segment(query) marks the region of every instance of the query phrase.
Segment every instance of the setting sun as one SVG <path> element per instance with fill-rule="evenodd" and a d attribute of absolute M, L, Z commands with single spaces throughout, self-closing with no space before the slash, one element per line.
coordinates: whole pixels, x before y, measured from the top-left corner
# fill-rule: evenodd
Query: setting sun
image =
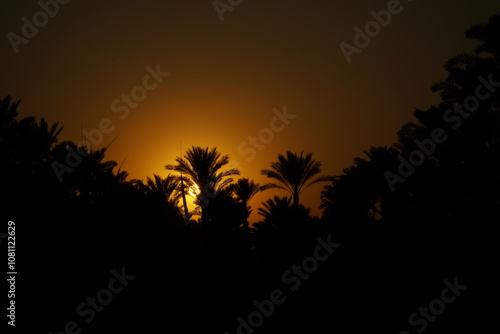
<path fill-rule="evenodd" d="M 195 198 L 200 194 L 200 190 L 198 185 L 196 184 L 194 184 L 188 188 L 188 194 L 194 198 Z"/>

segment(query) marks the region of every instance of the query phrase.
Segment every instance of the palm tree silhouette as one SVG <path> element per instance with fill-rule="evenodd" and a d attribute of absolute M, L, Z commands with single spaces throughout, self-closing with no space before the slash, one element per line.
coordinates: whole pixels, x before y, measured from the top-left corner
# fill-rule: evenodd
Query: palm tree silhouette
<path fill-rule="evenodd" d="M 399 152 L 393 147 L 371 147 L 367 150 L 362 151 L 367 157 L 355 157 L 353 165 L 343 169 L 342 174 L 335 176 L 330 185 L 326 185 L 321 195 L 322 203 L 319 207 L 323 209 L 323 217 L 330 220 L 334 217 L 346 219 L 350 218 L 355 218 L 361 221 L 368 220 L 378 220 L 390 215 L 390 209 L 393 204 L 391 194 L 383 176 L 385 171 L 394 169 L 398 162 L 397 157 Z"/>
<path fill-rule="evenodd" d="M 424 125 L 428 138 L 433 128 L 450 129 L 450 125 L 444 122 L 443 115 L 448 109 L 461 108 L 470 112 L 453 131 L 449 130 L 449 139 L 435 151 L 433 156 L 436 161 L 436 167 L 441 175 L 439 179 L 440 187 L 426 197 L 441 192 L 447 195 L 437 198 L 443 201 L 442 207 L 447 207 L 447 218 L 458 217 L 469 214 L 471 202 L 481 203 L 482 208 L 477 208 L 476 212 L 487 212 L 486 207 L 492 208 L 496 205 L 493 198 L 498 198 L 497 191 L 500 181 L 498 177 L 498 150 L 500 143 L 500 125 L 498 121 L 500 114 L 500 91 L 495 89 L 473 107 L 466 108 L 466 101 L 478 94 L 478 87 L 483 86 L 483 80 L 498 82 L 500 77 L 499 55 L 500 51 L 500 15 L 495 15 L 490 18 L 487 24 L 473 26 L 465 32 L 465 37 L 480 41 L 474 52 L 458 54 L 447 61 L 444 66 L 447 73 L 446 78 L 437 82 L 431 87 L 432 91 L 440 94 L 442 100 L 440 104 L 425 111 L 416 110 L 414 114 L 420 123 Z M 472 178 L 465 178 L 460 182 L 455 182 L 463 175 L 476 175 Z M 414 185 L 416 191 L 425 191 Z M 427 207 L 430 202 L 425 202 Z"/>
<path fill-rule="evenodd" d="M 472 39 L 479 40 L 480 44 L 475 48 L 475 54 L 484 53 L 490 54 L 494 58 L 498 60 L 500 57 L 500 36 L 498 33 L 500 30 L 500 15 L 495 15 L 489 18 L 489 22 L 487 24 L 475 25 L 468 29 L 465 34 L 466 38 Z"/>
<path fill-rule="evenodd" d="M 284 197 L 274 196 L 274 197 L 263 202 L 262 203 L 262 207 L 258 209 L 258 213 L 263 217 L 263 221 L 253 225 L 258 229 L 263 228 L 263 225 L 267 224 L 281 231 L 299 226 L 304 223 L 308 222 L 310 218 L 310 210 L 302 205 L 294 205 L 290 196 Z"/>
<path fill-rule="evenodd" d="M 23 165 L 32 172 L 36 169 L 44 168 L 50 159 L 50 152 L 58 140 L 57 138 L 62 129 L 57 122 L 51 125 L 43 118 L 37 121 L 35 117 L 26 117 L 19 120 L 15 119 L 19 116 L 17 109 L 20 103 L 20 100 L 13 102 L 11 96 L 9 95 L 0 100 L 0 153 L 14 166 L 18 166 Z"/>
<path fill-rule="evenodd" d="M 248 203 L 254 195 L 255 195 L 259 192 L 264 190 L 260 184 L 254 182 L 254 181 L 247 178 L 241 178 L 235 183 L 229 185 L 228 187 L 231 192 L 236 198 L 237 200 L 243 202 L 248 209 L 250 213 L 251 211 L 249 207 L 248 208 Z"/>
<path fill-rule="evenodd" d="M 442 99 L 444 103 L 462 103 L 464 98 L 474 93 L 477 85 L 477 78 L 478 74 L 487 75 L 493 73 L 498 73 L 498 62 L 500 58 L 500 14 L 490 17 L 488 24 L 473 26 L 465 32 L 465 36 L 469 39 L 478 40 L 480 43 L 475 49 L 473 53 L 461 53 L 451 58 L 445 63 L 444 68 L 448 73 L 447 78 L 436 83 L 430 88 L 434 92 L 440 92 Z"/>
<path fill-rule="evenodd" d="M 292 196 L 294 206 L 299 206 L 299 197 L 302 192 L 310 186 L 320 182 L 324 182 L 332 180 L 332 176 L 315 176 L 321 172 L 321 163 L 312 159 L 312 152 L 304 156 L 302 151 L 300 156 L 287 150 L 285 158 L 285 156 L 281 154 L 278 155 L 278 161 L 271 163 L 271 169 L 267 169 L 261 170 L 261 174 L 277 181 L 277 183 L 269 183 L 263 186 L 263 189 L 272 189 L 270 188 L 282 189 L 290 193 Z"/>
<path fill-rule="evenodd" d="M 240 178 L 236 183 L 230 184 L 227 188 L 232 196 L 233 195 L 238 202 L 243 204 L 246 210 L 246 218 L 251 214 L 252 210 L 248 203 L 252 197 L 260 191 L 264 190 L 260 184 L 254 182 L 254 181 L 247 178 Z M 245 225 L 248 225 L 248 221 L 246 221 Z"/>
<path fill-rule="evenodd" d="M 283 197 L 275 196 L 271 199 L 268 199 L 264 202 L 262 202 L 263 207 L 259 208 L 258 209 L 259 214 L 263 217 L 265 222 L 273 223 L 274 222 L 281 222 L 283 217 L 286 213 L 292 206 L 292 201 L 290 197 Z"/>
<path fill-rule="evenodd" d="M 0 134 L 4 134 L 7 129 L 16 123 L 16 118 L 18 115 L 17 109 L 21 101 L 19 100 L 12 103 L 12 98 L 9 94 L 0 100 Z"/>
<path fill-rule="evenodd" d="M 178 163 L 175 165 L 170 164 L 164 167 L 168 170 L 174 170 L 183 174 L 182 177 L 187 184 L 195 184 L 199 187 L 200 191 L 194 203 L 201 206 L 201 218 L 203 222 L 206 217 L 204 217 L 205 208 L 209 202 L 209 198 L 216 196 L 217 192 L 223 189 L 233 181 L 232 175 L 239 175 L 239 170 L 233 169 L 222 171 L 220 169 L 229 163 L 229 155 L 223 155 L 214 148 L 194 146 L 187 150 L 183 157 L 178 157 L 174 160 Z"/>
<path fill-rule="evenodd" d="M 180 178 L 177 176 L 169 174 L 165 179 L 158 175 L 153 174 L 153 178 L 147 176 L 146 184 L 139 180 L 134 180 L 134 183 L 138 189 L 142 191 L 145 195 L 152 198 L 163 206 L 178 207 L 178 203 L 181 195 L 179 189 Z"/>

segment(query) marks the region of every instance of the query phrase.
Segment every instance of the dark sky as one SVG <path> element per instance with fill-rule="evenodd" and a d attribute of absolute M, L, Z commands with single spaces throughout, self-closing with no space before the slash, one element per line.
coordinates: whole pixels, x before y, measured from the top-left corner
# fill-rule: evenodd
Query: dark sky
<path fill-rule="evenodd" d="M 337 174 L 370 146 L 392 144 L 401 125 L 411 120 L 414 107 L 424 109 L 437 102 L 439 98 L 428 89 L 436 81 L 444 78 L 443 63 L 457 53 L 471 51 L 475 44 L 465 39 L 464 33 L 471 25 L 486 23 L 489 17 L 500 12 L 500 0 L 401 1 L 399 14 L 392 14 L 391 21 L 348 63 L 339 46 L 342 41 L 353 45 L 356 25 L 364 30 L 366 24 L 374 19 L 370 12 L 385 9 L 391 1 L 284 1 L 245 0 L 219 18 L 211 0 L 145 1 L 121 1 L 73 0 L 59 7 L 58 12 L 45 22 L 43 15 L 35 14 L 42 9 L 36 1 L 4 0 L 1 5 L 0 96 L 10 95 L 23 101 L 20 107 L 21 116 L 35 115 L 65 125 L 59 139 L 81 140 L 81 127 L 88 131 L 99 128 L 101 122 L 107 123 L 99 147 L 107 146 L 115 139 L 106 157 L 121 162 L 132 178 L 142 179 L 155 173 L 166 176 L 165 164 L 173 163 L 181 146 L 216 146 L 231 157 L 232 165 L 240 168 L 242 175 L 262 183 L 266 181 L 258 172 L 286 150 L 313 152 L 316 159 L 323 161 L 324 173 Z M 17 54 L 9 38 L 9 32 L 22 36 L 23 16 L 33 23 L 33 14 L 39 21 L 38 32 L 17 46 Z M 319 215 L 320 194 L 323 184 L 304 192 L 303 202 Z M 288 114 L 297 115 L 284 126 L 278 121 L 269 124 L 277 112 L 282 113 L 285 106 Z M 170 73 L 157 84 L 153 78 L 145 78 L 148 68 Z M 259 132 L 265 143 L 259 140 L 255 158 L 251 159 L 249 136 L 258 136 Z M 128 106 L 121 96 L 132 92 L 148 94 Z M 254 207 L 273 194 L 269 191 L 256 197 L 251 203 Z M 261 130 L 272 127 L 278 131 Z"/>

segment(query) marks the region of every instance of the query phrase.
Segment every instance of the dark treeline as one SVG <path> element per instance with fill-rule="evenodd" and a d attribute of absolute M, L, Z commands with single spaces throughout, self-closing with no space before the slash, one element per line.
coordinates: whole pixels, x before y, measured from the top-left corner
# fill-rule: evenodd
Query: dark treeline
<path fill-rule="evenodd" d="M 495 271 L 499 252 L 497 226 L 500 220 L 500 16 L 491 17 L 487 24 L 470 27 L 465 36 L 478 42 L 474 52 L 456 55 L 444 64 L 448 76 L 431 87 L 441 98 L 441 103 L 426 110 L 414 110 L 415 121 L 401 126 L 396 143 L 389 147 L 371 147 L 340 174 L 332 177 L 322 174 L 321 163 L 305 152 L 283 152 L 271 166 L 260 166 L 270 183 L 259 185 L 227 166 L 229 158 L 215 148 L 191 147 L 174 162 L 165 161 L 169 176 L 164 178 L 154 175 L 144 181 L 129 179 L 116 162 L 105 160 L 106 149 L 84 148 L 70 141 L 58 141 L 61 126 L 31 117 L 20 119 L 17 111 L 19 102 L 7 97 L 0 101 L 0 155 L 2 159 L 2 222 L 16 221 L 18 273 L 17 322 L 25 333 L 62 333 L 67 322 L 75 321 L 84 333 L 237 333 L 238 317 L 246 319 L 255 308 L 252 301 L 269 299 L 272 290 L 281 288 L 286 298 L 254 333 L 398 333 L 402 331 L 436 333 L 492 333 L 498 326 L 499 297 Z M 89 322 L 76 311 L 78 305 L 107 286 L 112 270 L 124 268 L 136 278 Z M 281 275 L 314 252 L 318 238 L 330 238 L 341 246 L 292 292 Z M 426 327 L 408 323 L 409 316 L 439 297 L 445 281 L 455 279 L 468 288 Z M 300 195 L 311 183 L 322 182 L 322 217 L 312 217 L 309 210 L 300 203 Z M 271 188 L 283 189 L 288 196 L 270 198 L 257 208 L 251 208 L 247 202 L 258 192 Z M 186 212 L 182 198 L 199 187 L 196 212 Z M 248 221 L 251 210 L 257 210 L 262 218 L 253 225 Z"/>

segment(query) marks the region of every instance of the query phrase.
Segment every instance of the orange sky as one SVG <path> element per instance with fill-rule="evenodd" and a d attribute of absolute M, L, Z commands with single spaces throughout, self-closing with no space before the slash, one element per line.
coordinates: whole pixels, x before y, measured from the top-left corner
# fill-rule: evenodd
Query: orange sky
<path fill-rule="evenodd" d="M 22 98 L 21 116 L 35 115 L 65 125 L 60 139 L 80 140 L 80 126 L 88 131 L 97 128 L 102 119 L 108 118 L 114 127 L 110 134 L 104 134 L 101 146 L 105 146 L 115 139 L 108 152 L 107 158 L 121 162 L 132 178 L 144 178 L 155 173 L 166 176 L 164 165 L 173 163 L 181 145 L 215 146 L 239 165 L 242 175 L 261 183 L 267 182 L 258 172 L 287 150 L 313 152 L 314 157 L 323 162 L 325 174 L 337 174 L 371 145 L 390 145 L 395 141 L 397 129 L 406 122 L 413 120 L 412 112 L 415 107 L 424 109 L 439 100 L 428 91 L 431 84 L 444 77 L 442 65 L 446 59 L 460 52 L 472 50 L 474 44 L 464 39 L 464 31 L 473 24 L 486 23 L 489 16 L 500 12 L 500 1 L 401 1 L 404 11 L 392 17 L 391 22 L 348 64 L 338 45 L 342 42 L 353 44 L 354 28 L 373 20 L 370 11 L 386 9 L 388 1 L 271 1 L 244 1 L 220 21 L 211 1 L 110 1 L 105 3 L 93 1 L 72 1 L 59 7 L 59 12 L 15 53 L 7 36 L 0 42 L 0 96 L 10 94 L 16 99 Z M 297 116 L 262 149 L 252 161 L 238 151 L 238 146 L 270 125 L 274 107 L 281 111 L 285 105 L 288 112 Z M 147 65 L 154 69 L 157 65 L 168 75 L 122 120 L 110 105 L 143 83 Z M 21 35 L 23 15 L 30 18 L 41 8 L 35 1 L 10 1 L 1 5 L 1 33 L 5 36 L 11 32 Z M 302 201 L 319 216 L 320 194 L 323 184 L 305 191 Z M 251 203 L 255 208 L 274 193 L 269 191 L 257 196 Z"/>

